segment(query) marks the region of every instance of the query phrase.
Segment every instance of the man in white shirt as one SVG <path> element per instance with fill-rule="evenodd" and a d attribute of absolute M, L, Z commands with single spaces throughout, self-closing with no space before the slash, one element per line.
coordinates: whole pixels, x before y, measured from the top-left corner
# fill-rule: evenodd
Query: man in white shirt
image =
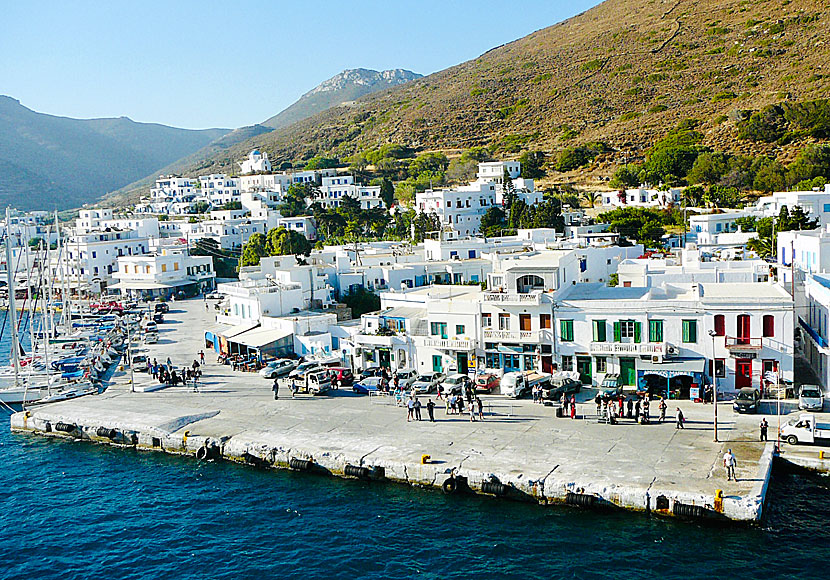
<path fill-rule="evenodd" d="M 735 473 L 735 469 L 737 462 L 735 457 L 730 448 L 723 456 L 723 463 L 727 473 L 728 480 L 733 480 L 738 481 Z"/>

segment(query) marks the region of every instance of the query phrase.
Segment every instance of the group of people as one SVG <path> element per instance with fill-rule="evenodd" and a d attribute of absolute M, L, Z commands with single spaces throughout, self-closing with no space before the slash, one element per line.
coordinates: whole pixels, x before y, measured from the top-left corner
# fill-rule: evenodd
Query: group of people
<path fill-rule="evenodd" d="M 447 415 L 463 415 L 465 411 L 469 413 L 469 417 L 471 422 L 475 421 L 477 416 L 479 420 L 483 421 L 483 404 L 481 399 L 471 391 L 467 395 L 467 401 L 465 405 L 465 397 L 459 394 L 451 394 L 444 398 L 445 402 Z M 441 397 L 439 392 L 439 399 Z"/>
<path fill-rule="evenodd" d="M 191 365 L 186 367 L 179 372 L 174 368 L 170 356 L 164 364 L 159 363 L 155 357 L 148 366 L 151 376 L 161 384 L 176 386 L 193 382 L 194 390 L 198 390 L 198 383 L 202 375 L 202 371 L 201 367 L 204 361 L 204 354 L 201 350 L 199 354 L 199 359 L 194 359 Z M 199 360 L 203 361 L 200 364 Z"/>
<path fill-rule="evenodd" d="M 617 420 L 625 418 L 633 420 L 641 424 L 649 423 L 651 419 L 650 409 L 651 403 L 650 396 L 647 392 L 644 396 L 635 398 L 617 397 L 604 397 L 597 393 L 595 400 L 597 416 L 603 419 L 610 424 L 616 424 Z M 663 423 L 666 419 L 666 414 L 668 406 L 664 398 L 660 397 L 657 407 L 659 411 L 658 422 Z M 685 418 L 678 406 L 675 412 L 676 428 L 682 429 Z M 571 414 L 575 413 L 572 408 Z M 573 396 L 571 400 L 573 407 Z"/>
<path fill-rule="evenodd" d="M 422 420 L 421 408 L 424 406 L 416 396 L 411 396 L 406 403 L 407 413 L 407 423 L 413 420 L 418 421 Z M 426 404 L 427 411 L 430 423 L 435 421 L 434 414 L 435 404 L 430 397 Z"/>

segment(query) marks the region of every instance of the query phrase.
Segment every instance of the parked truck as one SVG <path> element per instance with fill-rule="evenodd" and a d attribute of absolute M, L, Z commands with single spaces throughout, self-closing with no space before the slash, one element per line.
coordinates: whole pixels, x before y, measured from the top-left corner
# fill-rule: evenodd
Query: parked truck
<path fill-rule="evenodd" d="M 780 432 L 780 437 L 788 443 L 794 445 L 801 443 L 815 443 L 819 441 L 830 441 L 830 423 L 817 423 L 816 418 L 814 414 L 800 414 L 796 417 L 793 417 L 782 426 Z"/>
<path fill-rule="evenodd" d="M 512 398 L 519 398 L 531 391 L 532 387 L 539 385 L 547 385 L 550 380 L 550 375 L 527 371 L 521 372 L 507 372 L 501 379 L 500 386 L 502 394 Z"/>

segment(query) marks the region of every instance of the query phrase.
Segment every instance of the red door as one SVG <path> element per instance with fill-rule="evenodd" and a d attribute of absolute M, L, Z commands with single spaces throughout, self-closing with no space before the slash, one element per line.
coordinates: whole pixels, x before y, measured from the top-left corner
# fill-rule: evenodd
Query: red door
<path fill-rule="evenodd" d="M 552 356 L 548 355 L 546 356 L 542 356 L 542 373 L 553 373 L 553 367 Z"/>
<path fill-rule="evenodd" d="M 746 314 L 742 314 L 737 317 L 737 339 L 738 344 L 750 344 L 750 316 Z"/>
<path fill-rule="evenodd" d="M 736 362 L 735 389 L 739 389 L 752 386 L 752 359 L 737 359 Z"/>

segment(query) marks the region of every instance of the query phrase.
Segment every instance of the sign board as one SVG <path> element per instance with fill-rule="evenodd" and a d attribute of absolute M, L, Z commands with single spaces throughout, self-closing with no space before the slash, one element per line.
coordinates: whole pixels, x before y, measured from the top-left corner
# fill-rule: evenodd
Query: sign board
<path fill-rule="evenodd" d="M 757 352 L 749 352 L 733 351 L 730 353 L 732 358 L 741 359 L 757 359 Z"/>

